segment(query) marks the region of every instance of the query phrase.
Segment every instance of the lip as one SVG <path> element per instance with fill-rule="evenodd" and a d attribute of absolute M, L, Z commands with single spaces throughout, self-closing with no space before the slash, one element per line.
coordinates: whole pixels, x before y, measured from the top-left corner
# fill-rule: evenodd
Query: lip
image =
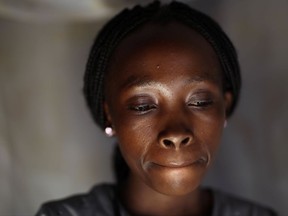
<path fill-rule="evenodd" d="M 181 168 L 190 166 L 195 165 L 203 164 L 207 164 L 208 160 L 204 157 L 201 157 L 196 160 L 177 161 L 169 161 L 165 163 L 157 163 L 153 162 L 153 164 L 154 164 L 161 167 L 172 168 Z"/>

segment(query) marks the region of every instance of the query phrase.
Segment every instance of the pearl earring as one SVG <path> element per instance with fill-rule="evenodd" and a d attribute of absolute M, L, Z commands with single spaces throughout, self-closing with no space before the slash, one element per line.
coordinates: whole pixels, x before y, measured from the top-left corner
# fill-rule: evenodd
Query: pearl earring
<path fill-rule="evenodd" d="M 114 131 L 113 131 L 112 127 L 106 127 L 105 130 L 105 132 L 108 137 L 112 137 L 114 135 Z"/>
<path fill-rule="evenodd" d="M 224 123 L 224 128 L 228 127 L 227 126 L 227 120 L 225 120 Z"/>

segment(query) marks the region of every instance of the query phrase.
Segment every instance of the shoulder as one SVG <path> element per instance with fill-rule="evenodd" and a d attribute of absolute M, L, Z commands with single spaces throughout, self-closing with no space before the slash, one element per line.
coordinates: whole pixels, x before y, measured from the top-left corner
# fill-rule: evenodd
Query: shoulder
<path fill-rule="evenodd" d="M 35 216 L 54 216 L 58 215 L 65 216 L 83 216 L 81 215 L 93 216 L 93 212 L 97 212 L 97 215 L 114 215 L 113 210 L 113 203 L 115 199 L 114 185 L 110 184 L 103 184 L 94 186 L 89 193 L 76 195 L 59 200 L 54 201 L 43 204 L 38 212 Z"/>
<path fill-rule="evenodd" d="M 277 215 L 274 211 L 267 207 L 249 200 L 234 196 L 230 194 L 215 190 L 211 190 L 213 191 L 214 201 L 214 207 L 213 216 L 245 216 L 275 216 Z"/>

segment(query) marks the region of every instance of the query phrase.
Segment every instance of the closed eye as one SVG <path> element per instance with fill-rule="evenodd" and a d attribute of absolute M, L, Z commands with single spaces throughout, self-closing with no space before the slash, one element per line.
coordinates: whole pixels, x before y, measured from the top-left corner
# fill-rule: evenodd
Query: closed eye
<path fill-rule="evenodd" d="M 214 102 L 211 100 L 196 100 L 198 101 L 193 101 L 188 103 L 188 106 L 201 107 L 206 107 L 212 104 Z"/>
<path fill-rule="evenodd" d="M 140 104 L 138 105 L 131 105 L 129 106 L 129 110 L 134 111 L 139 114 L 143 114 L 148 113 L 148 112 L 153 110 L 157 108 L 158 107 L 154 104 Z"/>

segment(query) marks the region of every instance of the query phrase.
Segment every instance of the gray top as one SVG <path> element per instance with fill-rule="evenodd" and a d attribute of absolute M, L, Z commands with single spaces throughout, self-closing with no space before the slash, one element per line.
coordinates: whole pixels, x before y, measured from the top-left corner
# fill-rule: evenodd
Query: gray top
<path fill-rule="evenodd" d="M 116 194 L 116 186 L 111 184 L 102 184 L 94 187 L 90 192 L 86 194 L 78 195 L 60 200 L 47 203 L 42 206 L 36 215 L 37 216 L 129 216 L 129 215 L 121 204 Z M 211 189 L 213 197 L 214 202 L 213 207 L 213 211 L 211 216 L 277 216 L 272 210 L 268 208 L 247 200 L 241 199 L 216 190 Z"/>

